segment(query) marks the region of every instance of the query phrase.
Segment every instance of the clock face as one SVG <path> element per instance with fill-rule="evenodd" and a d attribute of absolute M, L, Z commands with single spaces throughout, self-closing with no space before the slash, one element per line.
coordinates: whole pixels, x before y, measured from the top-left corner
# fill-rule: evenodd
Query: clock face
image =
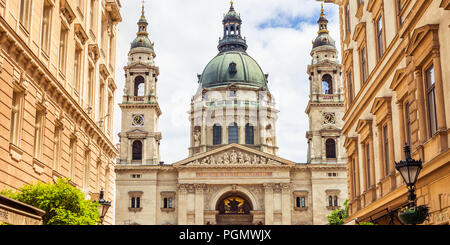
<path fill-rule="evenodd" d="M 144 115 L 133 115 L 132 124 L 132 126 L 136 126 L 139 127 L 144 125 Z"/>
<path fill-rule="evenodd" d="M 334 124 L 336 123 L 335 118 L 335 113 L 323 113 L 324 119 L 324 124 Z"/>

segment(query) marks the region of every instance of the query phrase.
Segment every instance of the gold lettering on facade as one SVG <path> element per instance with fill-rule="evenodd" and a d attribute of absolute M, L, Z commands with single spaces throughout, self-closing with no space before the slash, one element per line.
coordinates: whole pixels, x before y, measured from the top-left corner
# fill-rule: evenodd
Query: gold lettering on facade
<path fill-rule="evenodd" d="M 197 172 L 196 175 L 198 177 L 270 177 L 272 176 L 272 172 Z"/>

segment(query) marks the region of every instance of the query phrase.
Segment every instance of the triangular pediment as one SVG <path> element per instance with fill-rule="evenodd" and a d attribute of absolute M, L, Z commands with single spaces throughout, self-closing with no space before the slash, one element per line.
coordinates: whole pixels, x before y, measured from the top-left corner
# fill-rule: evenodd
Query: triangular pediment
<path fill-rule="evenodd" d="M 125 132 L 129 135 L 134 135 L 145 134 L 149 134 L 147 133 L 149 132 L 138 129 L 135 129 Z"/>
<path fill-rule="evenodd" d="M 335 131 L 340 131 L 342 130 L 334 125 L 330 125 L 328 126 L 327 126 L 321 129 L 320 132 Z"/>
<path fill-rule="evenodd" d="M 287 167 L 296 165 L 296 163 L 271 154 L 266 153 L 234 143 L 191 157 L 173 164 L 176 167 L 270 167 L 283 166 Z"/>

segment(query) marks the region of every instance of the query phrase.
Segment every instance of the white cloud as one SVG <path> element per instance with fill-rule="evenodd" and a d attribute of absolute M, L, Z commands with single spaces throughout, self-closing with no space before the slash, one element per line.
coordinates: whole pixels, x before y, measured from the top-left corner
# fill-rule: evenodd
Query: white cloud
<path fill-rule="evenodd" d="M 305 112 L 309 97 L 309 81 L 306 72 L 307 65 L 311 62 L 310 52 L 312 47 L 311 42 L 317 35 L 318 28 L 316 22 L 320 13 L 320 4 L 314 0 L 236 0 L 234 5 L 243 20 L 242 34 L 246 37 L 249 48 L 247 52 L 259 63 L 265 73 L 269 73 L 269 89 L 274 96 L 280 111 L 277 128 L 277 141 L 279 149 L 279 156 L 297 162 L 306 162 L 307 146 L 305 134 L 308 129 L 308 119 Z M 191 98 L 197 89 L 197 74 L 201 73 L 208 62 L 218 53 L 217 46 L 219 38 L 222 34 L 222 18 L 229 8 L 229 1 L 215 0 L 154 0 L 146 2 L 145 9 L 149 27 L 150 39 L 155 43 L 156 61 L 161 73 L 158 80 L 158 100 L 163 113 L 159 121 L 159 128 L 163 136 L 161 143 L 161 160 L 167 163 L 173 163 L 188 157 L 189 137 L 188 113 Z M 123 20 L 119 25 L 119 38 L 118 42 L 116 83 L 119 88 L 116 95 L 116 103 L 121 103 L 124 84 L 124 73 L 123 68 L 126 64 L 130 43 L 135 37 L 137 30 L 137 22 L 140 16 L 141 0 L 122 0 L 121 12 Z M 337 7 L 331 4 L 325 4 L 325 11 L 330 22 L 329 27 L 331 34 L 340 49 L 337 11 Z M 115 115 L 115 131 L 117 135 L 121 128 L 120 115 L 120 108 L 116 105 Z M 114 139 L 118 143 L 118 136 Z"/>

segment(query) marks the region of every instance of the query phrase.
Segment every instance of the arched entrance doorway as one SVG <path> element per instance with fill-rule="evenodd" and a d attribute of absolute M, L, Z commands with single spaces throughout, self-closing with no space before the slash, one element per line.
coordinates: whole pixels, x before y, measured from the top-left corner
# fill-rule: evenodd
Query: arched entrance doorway
<path fill-rule="evenodd" d="M 228 193 L 221 196 L 221 197 L 216 205 L 216 210 L 219 212 L 216 216 L 216 225 L 252 225 L 253 221 L 253 215 L 250 213 L 253 209 L 252 203 L 248 200 L 250 200 L 245 194 L 236 192 Z"/>

